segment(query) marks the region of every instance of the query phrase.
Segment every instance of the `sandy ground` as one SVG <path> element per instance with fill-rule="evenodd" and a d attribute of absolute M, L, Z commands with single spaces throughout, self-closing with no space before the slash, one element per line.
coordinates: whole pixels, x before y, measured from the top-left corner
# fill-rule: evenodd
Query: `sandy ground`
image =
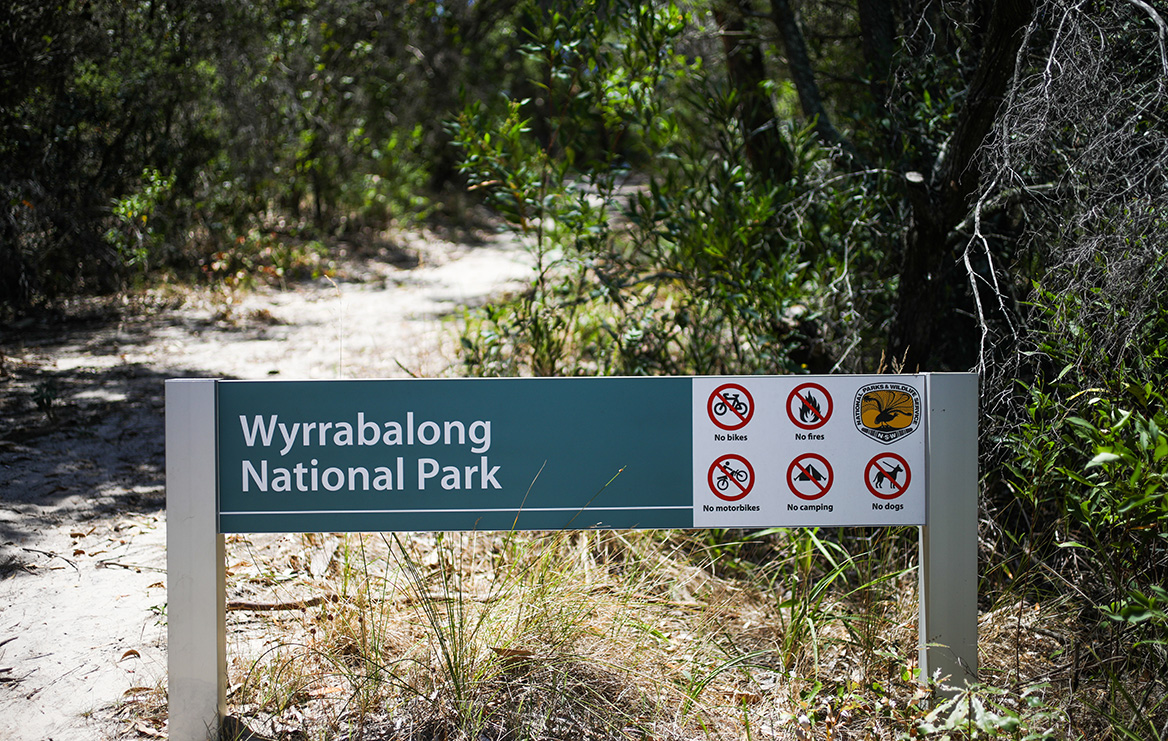
<path fill-rule="evenodd" d="M 400 239 L 392 251 L 343 264 L 336 280 L 244 294 L 179 293 L 92 312 L 74 312 L 69 320 L 47 324 L 26 322 L 0 332 L 0 740 L 33 741 L 161 736 L 165 729 L 128 718 L 120 711 L 138 694 L 158 693 L 166 682 L 166 588 L 163 381 L 174 377 L 307 378 L 316 379 L 454 375 L 457 371 L 457 327 L 464 308 L 521 285 L 532 276 L 527 254 L 516 245 L 492 238 L 475 245 L 453 244 L 428 235 Z M 52 420 L 34 401 L 51 399 Z"/>

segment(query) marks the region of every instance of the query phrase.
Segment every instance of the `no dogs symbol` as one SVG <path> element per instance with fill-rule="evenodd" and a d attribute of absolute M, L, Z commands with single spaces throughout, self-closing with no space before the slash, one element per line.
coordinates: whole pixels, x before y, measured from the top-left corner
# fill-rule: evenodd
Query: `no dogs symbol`
<path fill-rule="evenodd" d="M 865 469 L 866 486 L 872 494 L 880 499 L 891 500 L 900 497 L 907 489 L 911 481 L 911 471 L 905 459 L 895 453 L 883 453 L 876 456 L 869 461 Z"/>

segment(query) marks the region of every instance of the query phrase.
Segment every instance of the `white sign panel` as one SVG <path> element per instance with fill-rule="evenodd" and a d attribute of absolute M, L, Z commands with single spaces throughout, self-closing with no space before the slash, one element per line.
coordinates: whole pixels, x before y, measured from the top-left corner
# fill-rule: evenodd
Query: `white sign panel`
<path fill-rule="evenodd" d="M 925 387 L 924 376 L 892 376 L 766 377 L 714 377 L 693 379 L 693 494 L 695 527 L 755 527 L 764 522 L 767 526 L 925 525 L 926 504 L 925 445 Z"/>

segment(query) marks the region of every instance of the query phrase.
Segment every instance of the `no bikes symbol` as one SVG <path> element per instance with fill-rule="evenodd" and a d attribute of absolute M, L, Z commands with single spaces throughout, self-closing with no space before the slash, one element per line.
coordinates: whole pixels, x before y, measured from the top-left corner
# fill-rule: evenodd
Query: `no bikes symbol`
<path fill-rule="evenodd" d="M 737 384 L 729 383 L 718 387 L 709 397 L 707 407 L 709 417 L 713 423 L 721 429 L 732 431 L 740 429 L 746 425 L 752 417 L 754 412 L 754 401 L 752 396 L 746 388 Z"/>
<path fill-rule="evenodd" d="M 710 489 L 719 499 L 732 502 L 744 498 L 752 489 L 755 477 L 754 470 L 748 460 L 738 454 L 728 454 L 720 457 L 710 466 L 708 473 L 708 481 Z"/>

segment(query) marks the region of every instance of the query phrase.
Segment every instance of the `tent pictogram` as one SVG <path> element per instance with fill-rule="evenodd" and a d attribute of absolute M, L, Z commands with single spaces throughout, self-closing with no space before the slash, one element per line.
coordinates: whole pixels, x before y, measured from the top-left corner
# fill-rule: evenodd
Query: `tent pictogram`
<path fill-rule="evenodd" d="M 797 497 L 806 500 L 816 500 L 826 495 L 831 488 L 834 480 L 834 473 L 831 465 L 828 460 L 819 454 L 811 453 L 805 453 L 795 458 L 787 469 L 787 482 L 790 489 Z"/>

